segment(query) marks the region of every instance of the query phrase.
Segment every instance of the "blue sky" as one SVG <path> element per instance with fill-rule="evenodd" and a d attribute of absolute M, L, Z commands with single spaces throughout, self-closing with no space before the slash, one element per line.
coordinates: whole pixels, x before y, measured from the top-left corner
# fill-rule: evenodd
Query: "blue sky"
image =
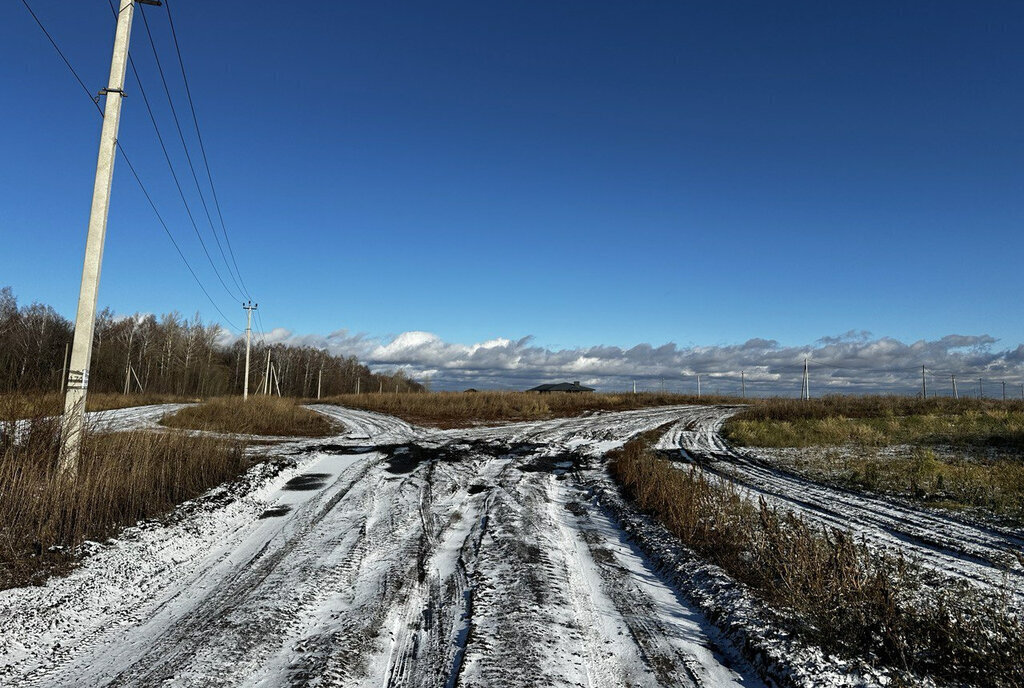
<path fill-rule="evenodd" d="M 320 335 L 343 329 L 384 339 L 408 331 L 427 331 L 450 343 L 532 336 L 534 345 L 554 349 L 607 345 L 730 345 L 758 337 L 798 346 L 854 329 L 909 342 L 955 334 L 992 336 L 1006 350 L 1024 341 L 1016 263 L 1024 243 L 1024 88 L 1024 4 L 1007 2 L 561 3 L 191 3 L 173 0 L 172 8 L 232 245 L 267 327 Z M 100 120 L 19 1 L 0 7 L 0 87 L 7 102 L 0 173 L 0 284 L 11 285 L 22 302 L 40 300 L 71 316 L 77 294 Z M 99 301 L 119 312 L 176 310 L 221 319 L 187 274 L 122 162 L 118 163 Z M 244 314 L 214 278 L 177 196 L 134 81 L 130 76 L 120 137 L 193 265 L 220 306 L 239 324 Z M 93 91 L 105 85 L 113 26 L 105 2 L 43 3 L 29 1 Z M 190 183 L 141 21 L 136 23 L 132 50 L 182 178 Z M 180 114 L 189 118 L 163 8 L 146 9 Z M 201 231 L 210 231 L 193 191 Z"/>

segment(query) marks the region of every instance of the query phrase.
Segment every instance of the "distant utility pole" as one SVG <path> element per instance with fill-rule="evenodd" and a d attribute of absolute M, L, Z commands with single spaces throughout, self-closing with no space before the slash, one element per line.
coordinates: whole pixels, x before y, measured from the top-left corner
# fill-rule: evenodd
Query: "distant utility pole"
<path fill-rule="evenodd" d="M 951 379 L 954 398 L 956 400 L 958 400 L 958 394 L 956 382 L 955 374 L 951 374 Z"/>
<path fill-rule="evenodd" d="M 700 398 L 701 396 L 701 382 L 700 373 L 696 374 L 697 382 L 697 397 Z"/>
<path fill-rule="evenodd" d="M 636 382 L 637 381 L 633 380 L 632 385 L 632 390 L 634 395 L 637 393 L 636 388 Z"/>
<path fill-rule="evenodd" d="M 360 393 L 360 379 L 357 375 L 356 382 L 355 394 L 358 396 Z"/>
<path fill-rule="evenodd" d="M 250 364 L 251 330 L 252 318 L 252 312 L 258 309 L 258 304 L 253 304 L 251 300 L 241 306 L 247 311 L 246 344 L 245 367 L 245 374 L 243 390 L 243 401 L 248 399 Z"/>
<path fill-rule="evenodd" d="M 133 327 L 129 337 L 128 350 L 126 358 L 126 366 L 124 390 L 124 395 L 128 395 L 130 389 L 131 373 L 131 350 L 135 329 L 135 323 L 133 320 Z"/>
<path fill-rule="evenodd" d="M 321 399 L 322 377 L 323 367 L 321 363 L 318 375 L 317 396 L 318 401 Z"/>
<path fill-rule="evenodd" d="M 264 395 L 267 396 L 271 395 L 271 391 L 270 387 L 271 383 L 271 351 L 268 347 L 267 360 L 265 372 L 264 389 Z"/>
<path fill-rule="evenodd" d="M 95 315 L 116 151 L 134 5 L 134 0 L 120 0 L 108 84 L 99 94 L 106 96 L 80 289 L 65 399 L 59 467 L 62 474 L 76 475 L 80 449 L 95 322 Z M 160 4 L 155 0 L 138 0 L 146 4 Z"/>
<path fill-rule="evenodd" d="M 927 397 L 926 374 L 926 370 L 923 364 L 921 369 L 922 379 L 922 399 L 926 399 Z"/>
<path fill-rule="evenodd" d="M 983 382 L 982 378 L 979 378 L 979 398 L 983 398 Z"/>
<path fill-rule="evenodd" d="M 1004 380 L 1002 383 L 1002 400 L 1006 402 L 1006 384 Z"/>
<path fill-rule="evenodd" d="M 801 395 L 801 399 L 806 400 L 810 400 L 809 389 L 809 383 L 808 362 L 806 358 L 804 359 L 802 384 Z"/>
<path fill-rule="evenodd" d="M 741 397 L 745 399 L 745 371 L 741 371 Z"/>

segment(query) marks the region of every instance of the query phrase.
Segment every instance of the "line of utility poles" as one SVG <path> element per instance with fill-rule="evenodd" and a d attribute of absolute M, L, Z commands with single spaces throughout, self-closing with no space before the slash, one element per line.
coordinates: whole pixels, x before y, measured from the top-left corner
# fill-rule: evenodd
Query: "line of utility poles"
<path fill-rule="evenodd" d="M 60 474 L 73 476 L 77 474 L 80 453 L 93 340 L 98 290 L 110 203 L 112 182 L 129 49 L 130 37 L 135 0 L 120 0 L 108 84 L 98 95 L 105 96 L 103 117 L 80 289 L 65 397 L 59 465 Z M 136 0 L 142 4 L 157 5 L 162 4 L 157 0 Z"/>

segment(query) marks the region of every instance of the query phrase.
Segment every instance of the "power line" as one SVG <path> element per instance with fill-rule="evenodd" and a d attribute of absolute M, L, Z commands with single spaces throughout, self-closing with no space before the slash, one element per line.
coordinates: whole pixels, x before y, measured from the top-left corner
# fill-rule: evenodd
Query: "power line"
<path fill-rule="evenodd" d="M 207 155 L 192 96 L 172 15 L 169 1 L 165 1 L 164 5 L 167 12 L 172 37 L 175 47 L 186 93 L 190 108 L 200 148 L 211 189 L 215 207 L 220 221 L 223 234 L 237 275 L 243 289 L 248 297 L 249 294 L 237 262 L 223 216 Z"/>
<path fill-rule="evenodd" d="M 230 320 L 213 299 L 193 269 L 171 233 L 135 167 L 119 142 L 116 143 L 119 152 L 132 173 L 145 197 L 156 215 L 159 222 L 195 281 L 217 311 L 231 327 L 237 330 L 237 326 Z M 97 101 L 52 36 L 32 9 L 26 0 L 21 0 L 23 4 L 84 91 L 103 119 L 103 112 Z"/>
<path fill-rule="evenodd" d="M 98 100 L 92 93 L 81 78 L 70 62 L 61 50 L 56 42 L 27 2 L 27 0 L 21 0 L 23 4 L 58 54 L 98 111 L 102 118 L 103 112 L 99 105 Z"/>
<path fill-rule="evenodd" d="M 227 317 L 210 295 L 198 277 L 180 248 L 162 217 L 136 170 L 119 142 L 117 143 L 118 149 L 139 185 L 143 193 L 157 217 L 166 234 L 171 241 L 185 265 L 195 280 L 197 284 L 226 323 L 234 329 L 239 330 L 238 326 Z"/>
<path fill-rule="evenodd" d="M 171 160 L 142 82 L 133 59 L 129 56 L 129 63 L 136 78 L 152 123 L 156 132 L 160 145 L 190 221 L 203 250 L 218 280 L 233 301 L 239 298 L 226 283 L 210 254 L 189 206 Z M 140 6 L 140 12 L 159 72 L 177 130 L 201 201 L 205 210 L 206 206 L 199 184 L 178 119 L 151 33 L 144 12 Z M 227 263 L 207 208 L 206 214 L 223 259 Z M 112 1 L 108 0 L 112 13 L 116 14 Z M 233 278 L 228 265 L 229 276 Z"/>

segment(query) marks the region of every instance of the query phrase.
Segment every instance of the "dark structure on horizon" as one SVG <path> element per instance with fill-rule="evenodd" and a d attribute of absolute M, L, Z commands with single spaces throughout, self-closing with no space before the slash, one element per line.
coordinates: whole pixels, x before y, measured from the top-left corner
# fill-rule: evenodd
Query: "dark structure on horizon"
<path fill-rule="evenodd" d="M 570 383 L 543 384 L 525 391 L 531 392 L 546 393 L 556 392 L 573 393 L 595 392 L 593 388 L 582 386 L 578 380 Z"/>

